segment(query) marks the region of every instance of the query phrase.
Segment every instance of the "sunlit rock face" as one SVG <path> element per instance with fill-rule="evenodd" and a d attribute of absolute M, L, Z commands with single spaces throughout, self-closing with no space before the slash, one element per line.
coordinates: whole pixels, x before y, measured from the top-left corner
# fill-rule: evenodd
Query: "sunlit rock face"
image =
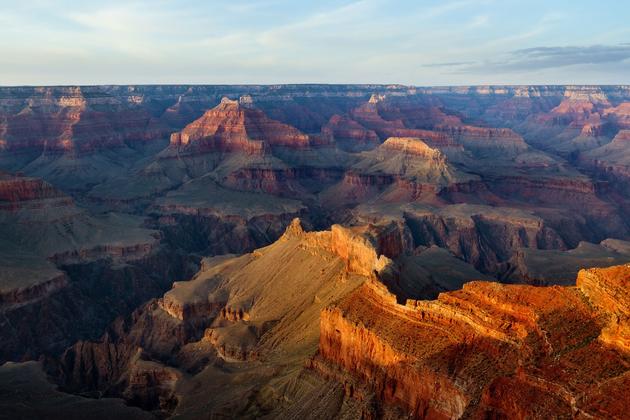
<path fill-rule="evenodd" d="M 26 87 L 0 88 L 0 361 L 19 362 L 0 368 L 0 376 L 14 381 L 0 386 L 0 406 L 15 382 L 22 395 L 30 395 L 28 381 L 15 381 L 21 373 L 54 401 L 81 406 L 167 417 L 395 418 L 568 417 L 624 417 L 628 343 L 627 300 L 624 296 L 630 254 L 629 86 L 469 86 L 424 88 L 395 85 L 146 86 Z M 9 416 L 27 419 L 56 405 L 30 399 Z"/>
<path fill-rule="evenodd" d="M 280 146 L 301 148 L 309 146 L 309 137 L 301 133 L 295 128 L 270 119 L 261 111 L 239 101 L 223 98 L 218 106 L 208 111 L 199 119 L 186 126 L 182 131 L 171 135 L 171 146 L 189 146 L 208 151 L 240 151 L 248 153 L 263 153 L 265 147 Z"/>
<path fill-rule="evenodd" d="M 311 365 L 324 374 L 350 383 L 349 393 L 359 399 L 373 392 L 380 403 L 397 405 L 415 417 L 432 418 L 451 418 L 487 416 L 536 417 L 544 413 L 562 416 L 578 413 L 593 417 L 622 416 L 625 408 L 621 400 L 628 377 L 628 300 L 627 287 L 630 281 L 630 265 L 600 269 L 581 270 L 575 287 L 538 288 L 529 286 L 505 286 L 495 283 L 474 282 L 466 284 L 462 290 L 441 294 L 436 301 L 408 301 L 403 306 L 381 285 L 369 281 L 338 303 L 322 311 L 319 351 Z"/>

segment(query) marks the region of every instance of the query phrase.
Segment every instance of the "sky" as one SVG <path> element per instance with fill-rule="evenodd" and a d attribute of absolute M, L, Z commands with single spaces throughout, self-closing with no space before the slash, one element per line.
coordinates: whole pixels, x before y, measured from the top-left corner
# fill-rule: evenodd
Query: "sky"
<path fill-rule="evenodd" d="M 623 0 L 586 1 L 518 0 L 350 0 L 346 1 L 258 0 L 162 0 L 92 1 L 0 0 L 0 85 L 172 84 L 391 83 L 422 86 L 489 84 L 630 84 L 630 2 Z"/>

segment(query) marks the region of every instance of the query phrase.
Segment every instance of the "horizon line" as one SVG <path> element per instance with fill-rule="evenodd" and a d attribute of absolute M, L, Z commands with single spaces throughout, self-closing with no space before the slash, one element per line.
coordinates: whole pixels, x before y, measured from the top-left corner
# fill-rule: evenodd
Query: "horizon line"
<path fill-rule="evenodd" d="M 510 83 L 488 84 L 464 84 L 442 85 L 419 85 L 396 83 L 340 83 L 336 82 L 332 83 L 325 82 L 321 83 L 317 82 L 281 83 L 196 83 L 106 83 L 82 84 L 0 84 L 0 89 L 11 88 L 76 87 L 136 87 L 183 86 L 214 87 L 230 87 L 234 86 L 253 87 L 294 86 L 347 86 L 366 87 L 371 86 L 405 88 L 459 88 L 482 87 L 565 87 L 569 86 L 592 87 L 619 87 L 630 88 L 630 83 L 548 83 Z"/>

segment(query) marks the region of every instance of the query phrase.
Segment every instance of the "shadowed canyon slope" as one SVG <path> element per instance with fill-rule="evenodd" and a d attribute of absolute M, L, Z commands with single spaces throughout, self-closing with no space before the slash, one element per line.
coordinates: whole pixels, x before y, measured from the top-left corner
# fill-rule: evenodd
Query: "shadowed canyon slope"
<path fill-rule="evenodd" d="M 623 418 L 628 363 L 627 296 L 630 246 L 630 86 L 493 86 L 429 88 L 388 85 L 163 86 L 0 87 L 0 364 L 0 404 L 11 417 L 45 415 L 57 404 L 72 415 L 84 409 L 99 416 L 111 409 L 122 417 L 171 417 L 390 418 L 404 416 L 427 418 L 544 418 L 549 413 L 559 417 Z M 20 408 L 9 403 L 12 386 L 24 400 L 35 401 Z"/>

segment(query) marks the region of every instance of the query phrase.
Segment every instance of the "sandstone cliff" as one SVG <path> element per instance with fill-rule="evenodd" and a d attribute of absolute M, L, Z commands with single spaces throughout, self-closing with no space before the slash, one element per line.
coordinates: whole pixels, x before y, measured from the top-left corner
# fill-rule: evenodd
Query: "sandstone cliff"
<path fill-rule="evenodd" d="M 290 126 L 267 118 L 263 112 L 249 105 L 224 97 L 218 106 L 206 112 L 202 117 L 188 125 L 181 132 L 175 133 L 171 136 L 171 145 L 178 147 L 194 147 L 202 151 L 216 151 L 221 152 L 240 151 L 252 154 L 263 154 L 266 147 L 282 146 L 286 147 L 303 148 L 307 147 L 310 143 L 309 137 Z"/>
<path fill-rule="evenodd" d="M 493 283 L 471 282 L 460 291 L 441 294 L 437 301 L 410 301 L 401 306 L 378 283 L 368 282 L 337 304 L 322 311 L 319 353 L 311 364 L 324 375 L 348 382 L 349 397 L 364 398 L 372 392 L 378 402 L 401 406 L 416 418 L 447 418 L 501 416 L 524 418 L 547 416 L 623 417 L 625 410 L 622 400 L 628 375 L 627 318 L 628 300 L 625 291 L 630 280 L 630 265 L 604 269 L 584 270 L 579 273 L 577 288 L 538 288 L 527 286 L 504 286 Z M 605 387 L 607 394 L 602 394 L 601 387 Z"/>

